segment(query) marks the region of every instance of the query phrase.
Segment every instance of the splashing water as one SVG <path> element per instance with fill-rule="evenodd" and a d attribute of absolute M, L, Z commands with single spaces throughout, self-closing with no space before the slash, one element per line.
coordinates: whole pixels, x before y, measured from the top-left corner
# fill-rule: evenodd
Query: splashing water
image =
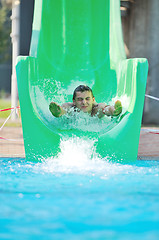
<path fill-rule="evenodd" d="M 57 157 L 53 157 L 45 159 L 40 163 L 36 163 L 34 170 L 37 171 L 43 171 L 46 173 L 60 174 L 58 173 L 85 175 L 95 175 L 101 178 L 110 178 L 114 175 L 122 175 L 122 174 L 126 175 L 134 173 L 143 174 L 143 170 L 147 174 L 152 171 L 152 169 L 141 167 L 135 166 L 136 162 L 131 164 L 123 164 L 116 162 L 117 163 L 112 162 L 112 156 L 106 156 L 105 158 L 101 158 L 99 154 L 96 151 L 95 142 L 96 144 L 96 139 L 84 139 L 74 136 L 74 137 L 67 139 L 61 141 L 60 147 L 61 151 Z"/>
<path fill-rule="evenodd" d="M 95 145 L 95 140 L 91 139 L 87 139 L 87 140 L 79 138 L 80 137 L 74 137 L 67 140 L 63 140 L 60 145 L 61 151 L 57 157 L 53 158 L 53 157 L 43 160 L 43 161 L 42 165 L 40 162 L 39 167 L 42 168 L 44 171 L 49 172 L 56 173 L 58 172 L 69 173 L 86 174 L 93 170 L 99 171 L 104 165 L 106 163 L 96 154 L 94 143 Z"/>
<path fill-rule="evenodd" d="M 64 139 L 61 143 L 61 151 L 58 156 L 45 159 L 41 162 L 30 162 L 23 159 L 0 159 L 0 200 L 1 204 L 0 211 L 0 220 L 1 224 L 0 233 L 0 239 L 13 239 L 20 240 L 24 235 L 26 239 L 71 239 L 111 239 L 132 240 L 136 239 L 157 240 L 159 236 L 159 232 L 158 228 L 159 224 L 159 162 L 155 161 L 137 161 L 130 164 L 112 163 L 108 157 L 102 158 L 96 153 L 95 144 L 95 140 L 85 139 L 74 137 L 69 139 Z"/>

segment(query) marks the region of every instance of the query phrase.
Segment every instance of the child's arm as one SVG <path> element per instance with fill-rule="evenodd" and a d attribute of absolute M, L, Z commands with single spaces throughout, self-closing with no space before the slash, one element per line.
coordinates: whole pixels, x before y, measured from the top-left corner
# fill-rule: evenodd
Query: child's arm
<path fill-rule="evenodd" d="M 49 106 L 49 109 L 53 116 L 57 117 L 61 117 L 63 115 L 67 113 L 68 109 L 69 109 L 71 108 L 73 104 L 71 103 L 65 103 L 61 105 L 61 106 L 54 102 L 51 102 Z"/>
<path fill-rule="evenodd" d="M 102 111 L 103 113 L 104 114 L 108 116 L 118 116 L 122 111 L 122 105 L 120 101 L 118 100 L 116 101 L 114 106 L 105 106 Z"/>
<path fill-rule="evenodd" d="M 120 101 L 118 100 L 116 101 L 114 106 L 107 105 L 103 103 L 99 103 L 97 109 L 98 107 L 98 112 L 97 114 L 99 118 L 101 118 L 105 115 L 110 116 L 118 116 L 122 111 L 122 106 Z"/>

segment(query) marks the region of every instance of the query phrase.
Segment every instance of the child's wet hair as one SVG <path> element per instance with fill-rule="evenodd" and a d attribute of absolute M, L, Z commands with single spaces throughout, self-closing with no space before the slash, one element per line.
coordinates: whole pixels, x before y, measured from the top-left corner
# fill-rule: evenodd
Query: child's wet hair
<path fill-rule="evenodd" d="M 75 100 L 76 94 L 76 92 L 83 92 L 87 91 L 91 92 L 93 98 L 94 96 L 91 88 L 86 85 L 79 85 L 74 91 L 73 96 L 73 100 Z"/>

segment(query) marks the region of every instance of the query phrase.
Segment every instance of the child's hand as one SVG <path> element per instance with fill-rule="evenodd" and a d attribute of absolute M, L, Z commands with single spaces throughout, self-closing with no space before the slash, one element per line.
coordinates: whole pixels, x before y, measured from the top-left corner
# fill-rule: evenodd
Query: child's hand
<path fill-rule="evenodd" d="M 49 106 L 49 109 L 53 116 L 58 117 L 61 115 L 61 108 L 57 103 L 53 102 L 51 102 Z"/>
<path fill-rule="evenodd" d="M 115 103 L 114 107 L 115 109 L 113 115 L 114 116 L 115 116 L 119 115 L 122 111 L 122 105 L 120 100 L 117 100 Z"/>

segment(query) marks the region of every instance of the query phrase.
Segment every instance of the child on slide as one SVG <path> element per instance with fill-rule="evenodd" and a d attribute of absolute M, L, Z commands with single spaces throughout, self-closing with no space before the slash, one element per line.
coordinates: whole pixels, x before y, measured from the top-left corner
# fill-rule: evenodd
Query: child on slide
<path fill-rule="evenodd" d="M 73 101 L 72 103 L 70 102 L 62 104 L 61 106 L 54 102 L 51 102 L 49 106 L 49 109 L 53 116 L 58 117 L 60 117 L 68 112 L 72 109 L 77 112 L 82 111 L 82 112 L 90 114 L 90 116 L 96 116 L 96 115 L 100 118 L 101 118 L 105 115 L 110 116 L 115 116 L 119 115 L 122 111 L 122 106 L 120 101 L 118 100 L 116 101 L 114 106 L 107 105 L 104 103 L 96 103 L 95 98 L 93 94 L 92 89 L 85 85 L 80 85 L 74 90 L 73 97 Z"/>

